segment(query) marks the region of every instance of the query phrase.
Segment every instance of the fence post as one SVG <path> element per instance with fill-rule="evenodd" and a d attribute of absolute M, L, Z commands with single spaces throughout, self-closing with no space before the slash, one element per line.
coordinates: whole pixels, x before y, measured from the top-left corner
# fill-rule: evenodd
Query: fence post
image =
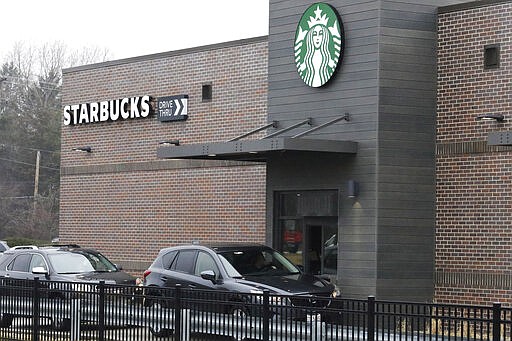
<path fill-rule="evenodd" d="M 175 313 L 174 320 L 174 325 L 175 323 L 174 330 L 175 340 L 177 341 L 181 341 L 181 336 L 182 338 L 181 331 L 181 286 L 180 284 L 176 284 L 175 289 L 176 290 L 175 295 L 175 305 L 174 309 Z"/>
<path fill-rule="evenodd" d="M 264 290 L 263 293 L 263 314 L 262 318 L 263 326 L 263 331 L 262 340 L 265 341 L 269 341 L 270 339 L 270 330 L 269 326 L 270 322 L 270 294 L 269 290 Z"/>
<path fill-rule="evenodd" d="M 33 336 L 33 341 L 39 341 L 39 337 L 40 325 L 39 321 L 40 313 L 40 281 L 38 277 L 34 277 L 33 290 L 33 300 L 32 304 L 33 314 L 33 324 L 32 322 L 33 328 L 32 327 Z"/>
<path fill-rule="evenodd" d="M 72 299 L 71 302 L 71 333 L 70 338 L 71 336 L 71 341 L 79 341 L 81 332 L 80 330 L 81 314 L 81 300 L 79 299 Z"/>
<path fill-rule="evenodd" d="M 190 327 L 191 321 L 191 316 L 190 309 L 183 309 L 181 313 L 181 331 L 182 335 L 180 337 L 181 341 L 190 341 L 191 325 Z"/>
<path fill-rule="evenodd" d="M 104 341 L 105 335 L 105 285 L 105 281 L 100 281 L 99 283 L 98 312 L 98 340 L 100 341 Z"/>
<path fill-rule="evenodd" d="M 493 302 L 493 317 L 492 321 L 493 327 L 492 326 L 493 334 L 493 341 L 500 341 L 501 339 L 501 305 L 499 302 L 495 302 L 494 304 Z"/>
<path fill-rule="evenodd" d="M 370 341 L 374 341 L 375 339 L 375 297 L 373 296 L 368 296 L 367 307 L 367 333 L 368 337 L 367 340 Z"/>

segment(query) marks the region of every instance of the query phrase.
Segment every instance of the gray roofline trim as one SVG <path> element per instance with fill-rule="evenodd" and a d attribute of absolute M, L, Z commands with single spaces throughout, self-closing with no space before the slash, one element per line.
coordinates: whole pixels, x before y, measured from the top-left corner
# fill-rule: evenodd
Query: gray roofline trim
<path fill-rule="evenodd" d="M 160 146 L 157 150 L 157 158 L 190 159 L 234 160 L 263 162 L 267 161 L 270 155 L 283 152 L 310 153 L 355 154 L 357 153 L 358 146 L 357 142 L 314 139 L 304 139 L 284 137 L 285 138 L 273 138 L 257 140 L 249 140 L 198 144 L 174 146 Z"/>
<path fill-rule="evenodd" d="M 109 67 L 122 65 L 132 63 L 151 60 L 183 55 L 226 48 L 247 45 L 268 41 L 268 36 L 257 37 L 244 39 L 207 45 L 195 47 L 172 51 L 158 53 L 115 60 L 67 68 L 62 70 L 63 75 L 71 73 Z"/>
<path fill-rule="evenodd" d="M 458 4 L 445 6 L 441 7 L 438 8 L 438 13 L 440 14 L 472 9 L 489 6 L 498 5 L 498 4 L 512 2 L 512 0 L 477 0 L 479 1 L 475 1 L 464 3 Z"/>

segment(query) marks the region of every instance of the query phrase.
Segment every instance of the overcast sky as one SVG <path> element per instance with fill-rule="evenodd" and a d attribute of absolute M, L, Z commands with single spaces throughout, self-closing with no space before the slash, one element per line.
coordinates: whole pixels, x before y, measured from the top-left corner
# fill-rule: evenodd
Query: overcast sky
<path fill-rule="evenodd" d="M 2 0 L 0 23 L 0 61 L 11 50 L 15 43 L 20 42 L 33 46 L 45 43 L 62 42 L 71 49 L 80 49 L 88 47 L 108 48 L 113 60 L 223 42 L 268 35 L 268 19 L 269 7 L 268 0 L 138 0 L 84 0 L 80 1 L 64 0 Z"/>

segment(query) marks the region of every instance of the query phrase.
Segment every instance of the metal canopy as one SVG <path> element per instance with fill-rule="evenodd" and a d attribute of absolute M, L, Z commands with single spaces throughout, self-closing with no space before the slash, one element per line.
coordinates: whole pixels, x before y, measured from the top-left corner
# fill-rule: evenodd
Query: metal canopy
<path fill-rule="evenodd" d="M 160 146 L 157 151 L 158 158 L 193 159 L 224 160 L 250 161 L 259 162 L 266 162 L 270 157 L 284 153 L 305 155 L 306 153 L 346 154 L 353 154 L 357 153 L 357 142 L 314 139 L 309 139 L 285 137 L 280 137 L 276 138 L 268 138 L 257 140 L 240 140 L 223 142 L 173 146 L 165 145 Z"/>

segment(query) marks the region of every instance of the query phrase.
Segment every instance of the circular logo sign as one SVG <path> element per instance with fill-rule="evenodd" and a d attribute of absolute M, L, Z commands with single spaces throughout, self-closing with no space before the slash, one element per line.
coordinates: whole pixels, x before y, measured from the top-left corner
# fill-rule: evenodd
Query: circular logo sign
<path fill-rule="evenodd" d="M 308 8 L 302 16 L 297 28 L 295 38 L 295 60 L 298 72 L 302 80 L 308 85 L 312 87 L 319 87 L 323 85 L 333 76 L 339 61 L 342 57 L 344 40 L 343 33 L 343 28 L 335 9 L 329 5 L 324 3 L 315 3 Z"/>

